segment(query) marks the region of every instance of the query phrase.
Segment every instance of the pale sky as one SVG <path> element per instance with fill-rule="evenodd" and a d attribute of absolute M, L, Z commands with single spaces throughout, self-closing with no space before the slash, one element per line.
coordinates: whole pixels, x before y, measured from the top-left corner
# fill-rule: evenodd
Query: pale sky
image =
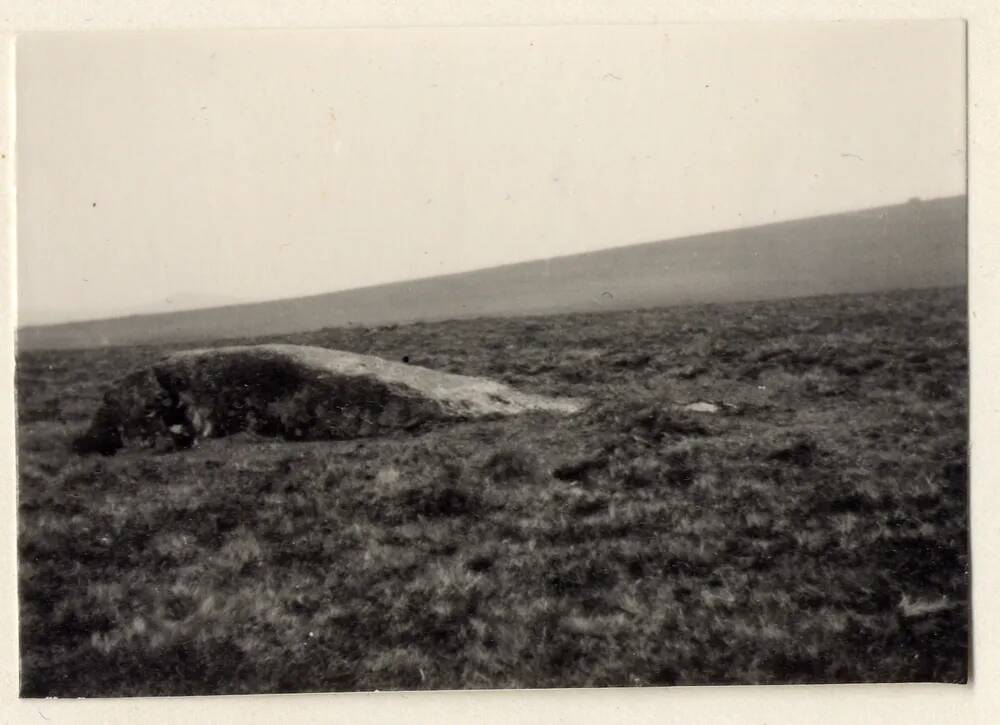
<path fill-rule="evenodd" d="M 621 27 L 37 34 L 17 39 L 18 260 L 20 323 L 34 324 L 313 294 L 883 204 L 965 193 L 964 25 L 959 22 L 742 24 Z"/>

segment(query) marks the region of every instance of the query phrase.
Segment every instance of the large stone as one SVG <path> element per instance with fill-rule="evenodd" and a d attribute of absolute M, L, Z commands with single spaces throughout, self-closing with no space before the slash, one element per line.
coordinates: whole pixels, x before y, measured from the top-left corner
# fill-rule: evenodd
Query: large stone
<path fill-rule="evenodd" d="M 345 439 L 377 435 L 394 430 L 412 430 L 437 422 L 508 416 L 530 411 L 550 411 L 569 415 L 585 405 L 580 399 L 554 398 L 520 392 L 500 383 L 482 378 L 451 374 L 374 357 L 318 347 L 272 344 L 196 350 L 173 353 L 151 366 L 129 374 L 108 391 L 89 428 L 75 443 L 77 451 L 111 454 L 124 447 L 187 447 L 201 437 L 218 437 L 245 431 L 295 440 Z"/>

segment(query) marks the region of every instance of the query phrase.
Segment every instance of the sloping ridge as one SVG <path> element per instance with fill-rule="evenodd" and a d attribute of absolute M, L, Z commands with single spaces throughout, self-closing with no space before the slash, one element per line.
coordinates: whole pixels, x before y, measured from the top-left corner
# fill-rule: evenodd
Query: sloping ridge
<path fill-rule="evenodd" d="M 964 285 L 966 281 L 966 196 L 930 200 L 699 235 L 475 271 L 291 299 L 181 312 L 22 328 L 17 341 L 22 350 L 207 340 L 290 333 L 351 324 L 375 325 L 467 317 L 542 314 L 708 302 L 724 302 L 912 288 Z"/>

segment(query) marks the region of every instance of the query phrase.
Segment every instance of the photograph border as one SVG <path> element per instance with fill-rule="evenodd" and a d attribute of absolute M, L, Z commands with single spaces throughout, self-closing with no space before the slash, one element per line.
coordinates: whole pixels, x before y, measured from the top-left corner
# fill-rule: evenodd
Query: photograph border
<path fill-rule="evenodd" d="M 989 362 L 1000 359 L 1000 321 L 993 293 L 1000 282 L 998 143 L 996 78 L 1000 76 L 1000 6 L 990 0 L 857 3 L 783 0 L 691 2 L 648 0 L 623 7 L 609 0 L 560 0 L 544 4 L 479 0 L 462 4 L 433 0 L 406 5 L 390 2 L 271 3 L 261 0 L 218 6 L 203 1 L 180 0 L 167 7 L 108 1 L 100 3 L 48 4 L 41 2 L 7 2 L 0 27 L 5 48 L 0 61 L 4 106 L 0 113 L 0 200 L 4 242 L 0 246 L 0 389 L 0 468 L 2 525 L 0 631 L 3 662 L 0 672 L 0 722 L 184 722 L 226 719 L 243 722 L 346 720 L 352 722 L 608 722 L 801 722 L 989 722 L 1000 707 L 1000 636 L 994 602 L 1000 591 L 997 561 L 1000 531 L 993 514 L 1000 506 L 1000 490 L 991 485 L 1000 464 L 1000 451 L 987 443 L 996 432 L 1000 388 Z M 13 339 L 16 309 L 16 211 L 13 62 L 13 38 L 18 31 L 41 30 L 282 28 L 603 24 L 785 20 L 866 20 L 964 17 L 967 21 L 969 230 L 970 418 L 973 639 L 970 685 L 819 685 L 328 694 L 73 700 L 18 700 L 18 662 L 13 383 Z"/>

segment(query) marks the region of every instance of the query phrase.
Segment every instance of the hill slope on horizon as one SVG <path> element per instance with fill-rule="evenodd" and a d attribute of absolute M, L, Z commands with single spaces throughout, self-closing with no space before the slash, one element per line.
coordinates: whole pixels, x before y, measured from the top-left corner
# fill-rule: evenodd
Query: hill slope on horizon
<path fill-rule="evenodd" d="M 23 350 L 182 342 L 291 333 L 354 324 L 377 325 L 471 317 L 586 312 L 695 303 L 760 300 L 839 293 L 858 293 L 910 288 L 962 285 L 966 284 L 966 199 L 965 195 L 724 231 L 461 273 L 291 299 L 196 310 L 22 328 L 18 333 L 18 347 Z"/>

